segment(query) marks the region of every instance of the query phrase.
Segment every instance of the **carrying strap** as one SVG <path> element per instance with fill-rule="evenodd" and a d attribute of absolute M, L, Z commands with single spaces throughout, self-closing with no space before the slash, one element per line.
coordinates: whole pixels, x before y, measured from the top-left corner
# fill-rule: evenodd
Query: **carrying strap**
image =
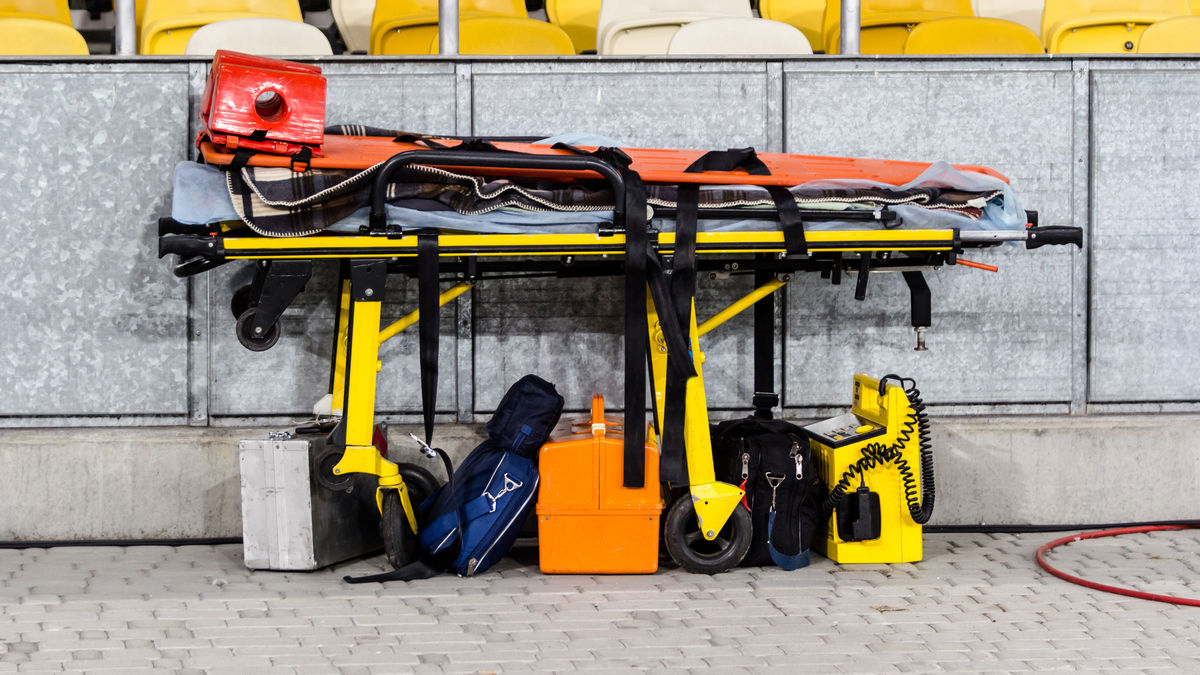
<path fill-rule="evenodd" d="M 769 169 L 758 157 L 753 147 L 737 149 L 730 149 L 723 151 L 710 151 L 703 155 L 685 169 L 685 173 L 699 173 L 709 171 L 731 171 L 735 169 L 742 169 L 753 175 L 771 175 Z"/>
<path fill-rule="evenodd" d="M 343 580 L 347 583 L 354 584 L 380 582 L 399 580 L 407 581 L 430 578 L 444 572 L 448 566 L 447 561 L 455 559 L 461 548 L 461 540 L 452 551 L 433 556 L 422 547 L 418 547 L 420 554 L 418 559 L 402 567 L 382 573 L 360 577 L 343 576 Z M 449 491 L 450 502 L 452 506 L 457 503 L 455 494 L 453 465 L 449 457 L 441 448 L 428 448 L 440 458 L 443 463 L 448 479 L 445 489 Z M 452 508 L 451 514 L 457 522 L 459 515 L 457 508 Z"/>
<path fill-rule="evenodd" d="M 784 554 L 775 547 L 773 541 L 773 534 L 775 530 L 776 513 L 773 509 L 768 516 L 768 536 L 767 540 L 770 557 L 774 563 L 782 569 L 790 571 L 807 566 L 810 562 L 809 550 L 804 549 L 793 555 Z M 801 524 L 797 522 L 797 528 Z"/>
<path fill-rule="evenodd" d="M 775 203 L 784 237 L 785 250 L 788 255 L 804 255 L 808 253 L 802 217 L 794 196 L 788 189 L 781 186 L 769 186 L 767 189 Z"/>
<path fill-rule="evenodd" d="M 690 335 L 691 316 L 696 280 L 695 252 L 698 214 L 699 186 L 695 184 L 679 185 L 675 245 L 669 288 L 675 312 L 673 317 L 659 315 L 660 323 L 675 321 L 683 335 Z M 687 380 L 679 360 L 686 360 L 687 365 L 694 367 L 694 356 L 690 349 L 683 351 L 670 349 L 668 353 L 668 367 L 662 425 L 662 442 L 660 471 L 662 479 L 676 485 L 688 485 L 685 443 L 686 394 Z"/>
<path fill-rule="evenodd" d="M 434 232 L 418 232 L 417 253 L 419 329 L 420 374 L 423 417 L 426 443 L 430 443 L 432 438 L 438 378 L 439 328 L 439 290 L 438 269 L 439 265 L 438 234 Z"/>

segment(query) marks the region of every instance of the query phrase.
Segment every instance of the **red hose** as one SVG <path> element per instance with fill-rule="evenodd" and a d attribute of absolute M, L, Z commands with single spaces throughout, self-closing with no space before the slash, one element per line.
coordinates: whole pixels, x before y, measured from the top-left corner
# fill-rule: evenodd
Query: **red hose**
<path fill-rule="evenodd" d="M 1152 525 L 1135 527 L 1117 528 L 1067 536 L 1047 543 L 1038 549 L 1035 557 L 1039 565 L 1046 571 L 1066 581 L 1090 588 L 1131 597 L 1168 603 L 1200 607 L 1200 599 L 1186 598 L 1151 593 L 1099 583 L 1066 573 L 1050 565 L 1044 557 L 1047 552 L 1061 545 L 1079 540 L 1146 532 L 1168 530 L 1200 529 L 1200 525 Z"/>

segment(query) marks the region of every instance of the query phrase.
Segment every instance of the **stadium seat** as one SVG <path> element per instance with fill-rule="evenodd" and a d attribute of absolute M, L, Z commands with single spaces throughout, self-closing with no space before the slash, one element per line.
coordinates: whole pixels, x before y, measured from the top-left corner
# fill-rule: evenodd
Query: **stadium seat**
<path fill-rule="evenodd" d="M 680 26 L 699 20 L 726 16 L 753 17 L 748 0 L 604 0 L 598 20 L 597 39 L 598 54 L 656 55 L 665 54 L 671 39 Z"/>
<path fill-rule="evenodd" d="M 1151 24 L 1142 34 L 1138 44 L 1138 52 L 1149 54 L 1155 53 L 1192 54 L 1200 53 L 1200 14 L 1167 19 Z"/>
<path fill-rule="evenodd" d="M 80 33 L 70 26 L 54 20 L 22 17 L 0 17 L 0 56 L 36 56 L 89 55 L 89 50 L 85 40 Z"/>
<path fill-rule="evenodd" d="M 306 23 L 274 18 L 245 18 L 220 21 L 205 25 L 196 30 L 188 41 L 185 50 L 186 55 L 214 55 L 217 50 L 224 49 L 259 55 L 276 56 L 289 56 L 332 55 L 333 51 L 326 36 L 316 27 Z"/>
<path fill-rule="evenodd" d="M 560 28 L 547 22 L 526 18 L 503 16 L 480 16 L 459 21 L 459 53 L 466 55 L 575 55 L 575 49 L 568 34 Z M 438 54 L 440 44 L 435 34 L 429 45 L 428 54 Z"/>
<path fill-rule="evenodd" d="M 732 17 L 720 17 L 692 22 L 680 27 L 671 40 L 666 53 L 673 55 L 805 55 L 812 54 L 811 46 L 802 31 L 786 23 L 758 18 Z"/>
<path fill-rule="evenodd" d="M 438 0 L 377 0 L 371 24 L 369 53 L 381 55 L 427 55 L 430 40 L 437 35 L 438 17 Z M 521 18 L 529 18 L 524 0 L 459 0 L 460 20 L 488 16 L 509 16 Z"/>
<path fill-rule="evenodd" d="M 1002 19 L 1015 22 L 1027 27 L 1040 37 L 1041 23 L 1045 0 L 973 0 L 972 4 L 976 15 L 982 17 Z"/>
<path fill-rule="evenodd" d="M 1188 0 L 1046 0 L 1042 21 L 1042 40 L 1050 53 L 1135 53 L 1141 35 L 1147 26 L 1163 19 L 1190 14 L 1191 10 Z"/>
<path fill-rule="evenodd" d="M 70 13 L 68 0 L 0 0 L 0 18 L 19 18 L 40 19 L 58 22 L 69 26 L 73 25 Z"/>
<path fill-rule="evenodd" d="M 956 16 L 974 16 L 970 0 L 861 0 L 861 10 L 860 54 L 901 54 L 912 27 L 925 21 Z M 840 30 L 841 0 L 828 0 L 825 12 L 823 26 L 825 51 L 830 54 L 840 53 Z"/>
<path fill-rule="evenodd" d="M 139 54 L 183 54 L 188 41 L 195 30 L 204 25 L 229 19 L 261 17 L 303 21 L 303 17 L 297 0 L 146 0 L 139 41 Z"/>
<path fill-rule="evenodd" d="M 549 21 L 563 29 L 570 37 L 577 52 L 596 50 L 596 37 L 598 21 L 602 0 L 546 0 L 545 8 Z"/>
<path fill-rule="evenodd" d="M 759 11 L 763 18 L 783 22 L 791 25 L 802 31 L 809 43 L 819 49 L 823 47 L 822 31 L 826 4 L 826 0 L 759 0 Z"/>
<path fill-rule="evenodd" d="M 370 45 L 371 25 L 375 4 L 375 0 L 331 0 L 331 12 L 335 23 L 344 43 L 350 52 L 368 52 Z"/>
<path fill-rule="evenodd" d="M 980 17 L 950 17 L 921 23 L 913 28 L 905 44 L 903 54 L 1044 54 L 1044 49 L 1038 35 L 1027 27 L 1015 22 L 1000 19 Z"/>

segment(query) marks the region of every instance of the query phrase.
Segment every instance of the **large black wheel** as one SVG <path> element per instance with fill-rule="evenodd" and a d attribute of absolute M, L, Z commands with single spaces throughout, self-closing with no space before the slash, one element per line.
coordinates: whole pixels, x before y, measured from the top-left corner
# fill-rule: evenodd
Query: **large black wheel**
<path fill-rule="evenodd" d="M 408 490 L 411 505 L 415 509 L 439 488 L 441 483 L 437 480 L 433 474 L 424 468 L 415 464 L 407 463 L 399 463 L 398 468 Z"/>
<path fill-rule="evenodd" d="M 252 351 L 266 351 L 275 345 L 279 338 L 280 330 L 278 323 L 273 324 L 260 334 L 253 333 L 252 326 L 257 308 L 252 307 L 245 310 L 238 318 L 236 328 L 236 334 L 239 341 L 244 347 Z"/>
<path fill-rule="evenodd" d="M 749 511 L 740 505 L 736 508 L 724 527 L 714 540 L 706 540 L 700 531 L 692 499 L 687 494 L 673 502 L 667 514 L 663 537 L 667 551 L 673 561 L 683 569 L 692 573 L 715 574 L 727 571 L 738 565 L 746 554 L 751 544 L 752 522 Z"/>
<path fill-rule="evenodd" d="M 239 318 L 244 312 L 252 306 L 251 300 L 252 286 L 249 284 L 239 287 L 234 293 L 231 299 L 230 308 L 235 319 Z"/>
<path fill-rule="evenodd" d="M 411 529 L 398 492 L 394 490 L 386 490 L 383 495 L 382 508 L 382 517 L 380 523 L 380 532 L 387 560 L 394 568 L 398 569 L 417 559 L 418 536 Z"/>

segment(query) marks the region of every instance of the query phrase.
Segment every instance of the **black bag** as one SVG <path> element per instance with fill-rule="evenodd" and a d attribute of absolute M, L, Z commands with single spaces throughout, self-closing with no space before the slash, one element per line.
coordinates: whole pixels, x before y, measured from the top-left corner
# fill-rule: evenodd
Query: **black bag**
<path fill-rule="evenodd" d="M 747 566 L 777 565 L 785 569 L 795 569 L 809 565 L 809 551 L 820 522 L 820 501 L 826 491 L 816 470 L 806 435 L 800 427 L 785 421 L 749 417 L 720 423 L 713 427 L 712 439 L 716 476 L 718 480 L 740 486 L 747 492 L 743 504 L 751 510 L 753 529 L 751 546 L 740 565 Z"/>

